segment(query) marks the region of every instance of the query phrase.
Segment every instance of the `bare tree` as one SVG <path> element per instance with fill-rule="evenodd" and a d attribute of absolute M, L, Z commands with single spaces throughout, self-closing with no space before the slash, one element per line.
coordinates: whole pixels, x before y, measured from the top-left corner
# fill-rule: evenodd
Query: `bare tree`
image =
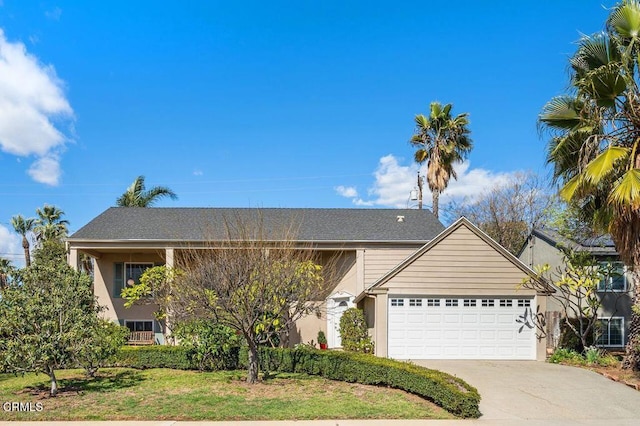
<path fill-rule="evenodd" d="M 513 254 L 517 254 L 526 240 L 528 233 L 546 219 L 553 201 L 551 197 L 544 192 L 544 186 L 536 175 L 529 173 L 522 173 L 516 175 L 506 182 L 495 186 L 488 191 L 481 194 L 476 199 L 466 199 L 459 203 L 453 203 L 448 207 L 450 219 L 455 219 L 463 215 L 476 224 L 485 232 Z"/>
<path fill-rule="evenodd" d="M 122 295 L 130 301 L 140 300 L 153 291 L 156 303 L 170 324 L 197 318 L 211 320 L 230 327 L 244 336 L 248 345 L 248 383 L 255 383 L 258 379 L 258 346 L 267 343 L 276 335 L 288 336 L 288 332 L 296 321 L 309 314 L 318 313 L 320 303 L 335 284 L 332 278 L 336 256 L 325 256 L 307 244 L 301 244 L 296 241 L 295 225 L 285 225 L 279 229 L 267 228 L 259 214 L 252 220 L 248 221 L 239 217 L 225 221 L 225 241 L 213 241 L 202 247 L 195 247 L 180 251 L 177 261 L 177 271 L 171 271 L 150 283 L 141 278 L 141 287 L 125 290 Z"/>

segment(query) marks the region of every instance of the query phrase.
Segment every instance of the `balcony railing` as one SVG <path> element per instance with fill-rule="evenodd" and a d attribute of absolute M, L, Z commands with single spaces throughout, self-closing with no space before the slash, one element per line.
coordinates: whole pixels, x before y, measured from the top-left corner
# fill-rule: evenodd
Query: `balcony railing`
<path fill-rule="evenodd" d="M 128 343 L 130 345 L 153 345 L 155 342 L 155 335 L 153 331 L 132 331 L 129 336 Z"/>

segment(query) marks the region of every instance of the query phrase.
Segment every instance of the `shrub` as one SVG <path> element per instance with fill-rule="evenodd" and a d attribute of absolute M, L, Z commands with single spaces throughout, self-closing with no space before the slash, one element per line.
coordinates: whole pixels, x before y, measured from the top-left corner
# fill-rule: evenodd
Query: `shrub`
<path fill-rule="evenodd" d="M 177 324 L 175 325 L 174 334 L 180 342 L 180 346 L 184 347 L 187 351 L 187 356 L 197 365 L 200 370 L 228 370 L 237 369 L 239 364 L 239 352 L 241 344 L 241 338 L 230 328 L 210 321 L 200 320 L 194 320 Z"/>
<path fill-rule="evenodd" d="M 564 363 L 582 365 L 585 361 L 583 356 L 579 353 L 572 349 L 560 348 L 555 350 L 553 354 L 549 357 L 548 361 L 552 363 Z"/>
<path fill-rule="evenodd" d="M 340 332 L 343 350 L 350 351 L 368 353 L 373 353 L 374 345 L 368 333 L 367 327 L 363 311 L 356 308 L 349 308 L 342 314 L 340 321 Z"/>
<path fill-rule="evenodd" d="M 121 348 L 116 355 L 112 366 L 134 368 L 139 369 L 162 368 L 167 368 L 185 370 L 192 370 L 198 369 L 198 365 L 193 359 L 189 357 L 188 350 L 181 346 L 173 346 L 156 345 L 152 346 L 145 346 L 135 347 L 125 346 Z"/>
<path fill-rule="evenodd" d="M 99 367 L 106 365 L 114 361 L 114 357 L 123 346 L 129 333 L 129 328 L 120 326 L 111 321 L 99 318 L 88 336 L 89 342 L 80 346 L 74 357 L 77 364 L 85 369 L 87 375 L 93 378 Z"/>
<path fill-rule="evenodd" d="M 592 347 L 587 348 L 585 352 L 585 358 L 587 363 L 590 364 L 598 364 L 599 362 L 603 357 L 603 355 L 600 349 L 594 346 L 590 346 Z"/>
<path fill-rule="evenodd" d="M 480 397 L 476 389 L 460 379 L 445 373 L 420 367 L 412 364 L 366 354 L 360 354 L 336 351 L 321 351 L 302 347 L 298 349 L 272 348 L 261 348 L 260 358 L 262 371 L 296 372 L 322 376 L 329 379 L 373 385 L 387 386 L 404 390 L 430 400 L 457 416 L 468 418 L 476 418 L 480 416 L 479 405 Z"/>

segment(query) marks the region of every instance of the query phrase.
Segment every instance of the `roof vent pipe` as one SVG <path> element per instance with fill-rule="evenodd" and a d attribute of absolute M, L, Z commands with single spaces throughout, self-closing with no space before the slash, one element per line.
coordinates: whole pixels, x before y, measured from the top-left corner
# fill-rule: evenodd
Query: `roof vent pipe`
<path fill-rule="evenodd" d="M 405 216 L 399 215 L 397 217 L 397 222 L 404 222 L 405 220 Z"/>

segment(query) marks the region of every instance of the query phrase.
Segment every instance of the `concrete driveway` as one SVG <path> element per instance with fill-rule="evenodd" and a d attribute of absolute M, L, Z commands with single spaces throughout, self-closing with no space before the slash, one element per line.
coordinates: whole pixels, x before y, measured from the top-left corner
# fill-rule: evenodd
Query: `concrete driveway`
<path fill-rule="evenodd" d="M 461 378 L 478 389 L 482 397 L 480 408 L 483 415 L 480 420 L 497 420 L 490 423 L 514 422 L 521 420 L 535 420 L 560 424 L 566 423 L 638 424 L 640 417 L 640 392 L 590 371 L 578 368 L 533 361 L 501 361 L 417 360 L 416 364 L 446 372 Z"/>

